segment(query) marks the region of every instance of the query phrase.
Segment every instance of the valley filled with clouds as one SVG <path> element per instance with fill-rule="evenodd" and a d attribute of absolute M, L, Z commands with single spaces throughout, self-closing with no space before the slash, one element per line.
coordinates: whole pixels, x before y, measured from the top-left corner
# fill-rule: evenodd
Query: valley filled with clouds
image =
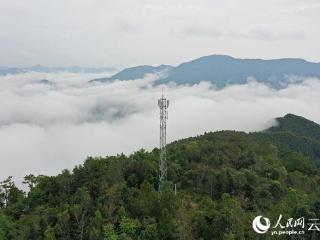
<path fill-rule="evenodd" d="M 198 135 L 210 131 L 224 130 L 259 131 L 269 127 L 276 122 L 274 118 L 290 113 L 297 114 L 319 123 L 320 119 L 319 105 L 320 95 L 320 80 L 315 78 L 306 78 L 302 83 L 290 85 L 283 89 L 275 90 L 250 78 L 247 84 L 229 86 L 219 89 L 206 81 L 192 86 L 171 84 L 167 85 L 153 85 L 158 75 L 146 75 L 143 79 L 122 81 L 115 81 L 104 83 L 88 83 L 90 79 L 111 75 L 111 73 L 88 74 L 84 73 L 41 73 L 30 72 L 22 74 L 0 76 L 0 101 L 5 104 L 0 104 L 0 165 L 0 175 L 2 180 L 11 174 L 19 184 L 24 176 L 30 173 L 52 175 L 57 173 L 66 168 L 71 169 L 76 165 L 82 163 L 87 156 L 102 156 L 122 153 L 129 154 L 141 148 L 150 150 L 158 146 L 159 134 L 159 121 L 157 100 L 161 95 L 162 89 L 170 101 L 168 127 L 168 142 L 183 138 Z"/>

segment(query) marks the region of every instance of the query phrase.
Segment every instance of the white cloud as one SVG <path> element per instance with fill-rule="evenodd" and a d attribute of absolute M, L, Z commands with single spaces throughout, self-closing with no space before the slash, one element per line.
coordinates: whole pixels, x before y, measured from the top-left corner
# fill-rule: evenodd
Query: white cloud
<path fill-rule="evenodd" d="M 162 86 L 153 87 L 152 83 L 156 77 L 151 75 L 137 81 L 118 81 L 102 84 L 87 84 L 86 81 L 98 76 L 94 75 L 50 74 L 28 73 L 19 75 L 0 77 L 0 165 L 0 178 L 4 179 L 7 175 L 12 175 L 19 180 L 24 176 L 30 173 L 39 174 L 55 174 L 66 168 L 70 169 L 77 164 L 81 164 L 87 155 L 106 155 L 120 153 L 130 153 L 143 147 L 150 150 L 158 145 L 158 114 L 157 99 L 161 94 Z M 270 126 L 274 117 L 278 117 L 290 112 L 320 122 L 320 114 L 318 110 L 318 105 L 320 98 L 320 81 L 316 79 L 306 79 L 302 84 L 290 86 L 281 90 L 273 90 L 262 84 L 252 81 L 245 85 L 237 85 L 218 90 L 208 83 L 203 82 L 193 86 L 164 86 L 164 92 L 171 102 L 169 109 L 168 136 L 169 141 L 200 134 L 205 132 L 226 129 L 232 129 L 244 131 L 258 131 Z M 36 81 L 45 78 L 52 81 L 52 85 L 41 84 Z"/>

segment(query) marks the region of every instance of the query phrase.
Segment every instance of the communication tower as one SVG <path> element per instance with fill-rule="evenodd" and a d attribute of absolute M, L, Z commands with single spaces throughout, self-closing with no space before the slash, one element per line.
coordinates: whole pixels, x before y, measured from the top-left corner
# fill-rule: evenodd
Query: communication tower
<path fill-rule="evenodd" d="M 164 97 L 163 93 L 162 91 L 162 95 L 160 99 L 158 99 L 158 105 L 160 109 L 160 149 L 159 170 L 159 192 L 161 192 L 167 179 L 167 169 L 166 148 L 166 127 L 167 123 L 168 115 L 169 100 Z"/>

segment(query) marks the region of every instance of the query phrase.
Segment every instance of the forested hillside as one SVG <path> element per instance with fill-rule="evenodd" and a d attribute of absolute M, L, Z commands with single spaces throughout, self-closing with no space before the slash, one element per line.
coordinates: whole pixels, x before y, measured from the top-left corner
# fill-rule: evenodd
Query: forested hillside
<path fill-rule="evenodd" d="M 261 138 L 265 138 L 280 148 L 282 151 L 287 150 L 293 150 L 298 151 L 312 159 L 320 166 L 320 126 L 316 123 L 299 116 L 296 116 L 292 114 L 288 114 L 281 118 L 276 118 L 277 124 L 261 133 L 252 134 L 253 136 L 258 135 L 258 139 Z"/>
<path fill-rule="evenodd" d="M 304 217 L 308 219 L 320 218 L 320 172 L 315 162 L 320 156 L 319 139 L 313 134 L 320 129 L 318 124 L 310 126 L 310 133 L 305 133 L 311 123 L 307 120 L 290 115 L 277 127 L 261 133 L 247 133 L 231 131 L 216 132 L 177 141 L 168 145 L 168 184 L 160 195 L 157 190 L 158 180 L 158 164 L 159 150 L 155 149 L 150 152 L 141 149 L 129 156 L 121 155 L 95 158 L 90 157 L 81 165 L 77 166 L 71 171 L 64 170 L 58 176 L 25 176 L 25 182 L 29 188 L 29 192 L 25 193 L 17 188 L 9 177 L 0 183 L 0 239 L 104 239 L 113 240 L 136 239 L 142 240 L 183 239 L 189 240 L 196 239 L 294 239 L 290 236 L 272 236 L 268 234 L 260 235 L 252 230 L 252 220 L 259 215 L 268 216 L 274 223 L 282 213 L 284 219 Z M 300 239 L 320 239 L 320 232 L 308 231 Z M 177 187 L 177 193 L 174 192 L 174 183 Z M 299 144 L 305 139 L 305 145 Z"/>

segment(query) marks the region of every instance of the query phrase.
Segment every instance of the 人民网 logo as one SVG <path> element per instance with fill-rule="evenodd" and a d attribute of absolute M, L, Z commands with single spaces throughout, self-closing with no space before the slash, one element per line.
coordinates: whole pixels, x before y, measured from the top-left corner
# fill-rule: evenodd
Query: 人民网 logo
<path fill-rule="evenodd" d="M 270 219 L 266 217 L 260 216 L 255 217 L 252 223 L 252 226 L 255 232 L 259 234 L 266 234 L 269 230 L 271 236 L 276 235 L 303 235 L 307 231 L 312 231 L 320 233 L 320 219 L 314 218 L 305 219 L 305 217 L 291 218 L 293 217 L 285 218 L 280 214 L 277 221 L 273 220 L 272 225 Z"/>
<path fill-rule="evenodd" d="M 253 226 L 254 231 L 260 234 L 264 234 L 265 233 L 269 230 L 270 226 L 270 221 L 269 219 L 262 216 L 258 216 L 253 220 L 252 224 L 252 228 Z M 264 223 L 261 222 L 262 218 L 264 221 Z"/>

